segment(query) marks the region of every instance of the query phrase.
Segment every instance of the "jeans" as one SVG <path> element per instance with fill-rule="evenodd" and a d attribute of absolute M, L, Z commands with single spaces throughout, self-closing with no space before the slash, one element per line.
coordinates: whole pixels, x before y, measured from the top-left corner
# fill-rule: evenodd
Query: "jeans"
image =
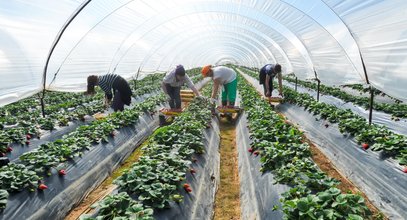
<path fill-rule="evenodd" d="M 114 93 L 113 101 L 112 103 L 112 107 L 116 113 L 116 111 L 123 111 L 124 109 L 124 105 L 125 103 L 123 101 L 122 96 L 119 90 L 115 90 Z"/>
<path fill-rule="evenodd" d="M 170 108 L 175 109 L 180 109 L 181 107 L 181 100 L 180 93 L 181 87 L 173 87 L 169 84 L 165 84 L 167 92 L 170 97 L 169 103 L 170 107 Z"/>
<path fill-rule="evenodd" d="M 271 77 L 270 80 L 269 85 L 270 93 L 270 97 L 272 94 L 272 92 L 274 88 L 273 87 L 273 83 L 274 77 Z M 264 95 L 265 97 L 267 92 L 266 87 L 266 81 L 263 85 L 264 91 Z"/>

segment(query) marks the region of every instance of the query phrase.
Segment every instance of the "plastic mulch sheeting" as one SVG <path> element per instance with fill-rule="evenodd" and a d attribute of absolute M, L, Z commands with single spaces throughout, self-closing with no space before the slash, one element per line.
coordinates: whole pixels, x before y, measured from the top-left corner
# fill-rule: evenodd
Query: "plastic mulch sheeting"
<path fill-rule="evenodd" d="M 154 217 L 159 220 L 180 219 L 205 219 L 209 220 L 213 218 L 214 212 L 215 195 L 220 181 L 220 158 L 219 149 L 220 137 L 219 124 L 218 120 L 214 119 L 213 118 L 210 129 L 206 129 L 204 133 L 205 153 L 200 155 L 194 155 L 197 159 L 197 163 L 192 163 L 191 167 L 197 171 L 194 175 L 187 173 L 185 182 L 189 183 L 193 191 L 190 193 L 185 192 L 185 190 L 181 190 L 180 194 L 184 197 L 183 202 L 179 203 L 180 204 L 174 202 L 170 204 L 170 209 L 154 210 Z"/>
<path fill-rule="evenodd" d="M 371 202 L 391 219 L 404 219 L 407 215 L 407 176 L 401 171 L 401 167 L 393 159 L 385 158 L 379 153 L 369 150 L 365 151 L 356 143 L 353 137 L 341 134 L 336 124 L 332 124 L 327 128 L 324 126 L 326 122 L 317 118 L 302 107 L 285 103 L 279 105 L 277 109 L 282 113 L 290 120 L 296 123 L 297 125 L 312 142 L 322 151 L 341 173 L 356 185 L 361 191 L 365 193 Z M 256 80 L 245 74 L 244 77 L 252 83 L 256 83 Z M 258 91 L 262 91 L 258 83 L 254 84 Z M 325 101 L 322 96 L 320 101 Z"/>
<path fill-rule="evenodd" d="M 180 190 L 178 193 L 184 197 L 183 201 L 181 203 L 171 202 L 170 207 L 166 209 L 154 209 L 154 218 L 158 220 L 177 219 L 205 219 L 209 220 L 213 218 L 214 212 L 215 195 L 220 181 L 220 161 L 219 146 L 220 140 L 219 121 L 216 119 L 212 119 L 211 128 L 205 130 L 203 134 L 204 135 L 205 153 L 203 154 L 196 154 L 193 156 L 197 159 L 197 163 L 191 163 L 191 167 L 197 171 L 193 176 L 190 172 L 186 173 L 186 177 L 185 182 L 189 184 L 193 190 L 190 194 L 184 190 Z M 96 210 L 90 214 L 92 217 L 96 217 L 98 213 L 98 210 Z M 120 191 L 120 187 L 111 193 L 115 194 Z M 136 199 L 138 196 L 131 195 Z"/>
<path fill-rule="evenodd" d="M 391 115 L 384 112 L 380 111 L 373 110 L 372 117 L 372 122 L 376 124 L 385 126 L 392 131 L 403 135 L 407 135 L 407 119 L 403 118 L 400 118 L 400 121 L 391 120 Z M 369 110 L 359 106 L 353 104 L 349 102 L 345 102 L 342 100 L 333 96 L 320 94 L 320 101 L 325 103 L 330 104 L 342 109 L 351 109 L 355 113 L 367 119 L 368 121 L 369 115 Z M 297 91 L 301 93 L 306 93 L 310 95 L 316 99 L 317 95 L 317 91 L 311 89 L 305 88 L 297 84 Z M 296 84 L 284 81 L 283 80 L 283 85 L 286 85 L 294 89 Z"/>
<path fill-rule="evenodd" d="M 140 121 L 136 125 L 120 129 L 118 129 L 119 133 L 107 143 L 102 143 L 93 146 L 90 150 L 85 152 L 82 157 L 76 158 L 72 161 L 68 162 L 66 167 L 67 175 L 63 177 L 58 176 L 54 170 L 52 176 L 45 178 L 44 179 L 48 189 L 44 191 L 28 192 L 28 190 L 10 195 L 6 209 L 0 214 L 0 219 L 63 219 L 69 211 L 85 197 L 105 179 L 109 176 L 112 171 L 120 165 L 122 161 L 130 155 L 139 144 L 151 134 L 158 125 L 158 118 L 147 115 L 140 117 Z"/>
<path fill-rule="evenodd" d="M 283 219 L 283 214 L 281 209 L 276 211 L 272 210 L 275 205 L 281 207 L 279 199 L 281 194 L 289 190 L 288 185 L 274 184 L 274 175 L 269 172 L 262 174 L 260 171 L 261 166 L 260 157 L 257 157 L 247 151 L 250 147 L 249 131 L 247 127 L 247 121 L 246 114 L 243 114 L 237 125 L 236 132 L 236 141 L 238 152 L 238 157 L 240 184 L 240 193 L 241 215 L 241 219 Z"/>
<path fill-rule="evenodd" d="M 19 157 L 23 154 L 27 152 L 31 151 L 37 148 L 42 144 L 55 141 L 62 138 L 62 136 L 71 132 L 78 128 L 80 126 L 88 124 L 95 120 L 92 116 L 87 115 L 84 122 L 77 120 L 71 121 L 68 126 L 57 126 L 54 130 L 50 131 L 41 130 L 42 134 L 39 139 L 35 137 L 30 140 L 30 146 L 23 145 L 16 143 L 11 144 L 13 151 L 7 154 L 10 161 L 17 162 Z M 158 94 L 158 92 L 153 92 L 147 94 L 141 95 L 135 98 L 132 98 L 132 105 L 139 103 L 150 97 Z M 114 112 L 110 107 L 110 109 L 103 113 L 109 113 Z M 129 106 L 125 106 L 125 108 L 129 108 Z"/>
<path fill-rule="evenodd" d="M 355 142 L 354 138 L 349 135 L 345 136 L 339 132 L 339 128 L 334 124 L 325 129 L 325 120 L 316 120 L 316 117 L 302 108 L 291 104 L 282 104 L 279 109 L 289 120 L 298 123 L 299 127 L 305 134 L 330 160 L 339 170 L 343 174 L 357 186 L 362 191 L 366 194 L 373 204 L 386 214 L 391 219 L 404 219 L 407 215 L 407 176 L 401 170 L 397 163 L 391 159 L 382 158 L 381 154 L 369 150 L 365 151 Z"/>

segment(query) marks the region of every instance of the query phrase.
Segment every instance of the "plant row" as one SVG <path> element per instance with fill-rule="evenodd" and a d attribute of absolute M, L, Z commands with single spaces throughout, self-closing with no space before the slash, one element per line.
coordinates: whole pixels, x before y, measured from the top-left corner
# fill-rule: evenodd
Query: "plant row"
<path fill-rule="evenodd" d="M 245 81 L 240 80 L 238 86 L 242 99 L 243 106 L 247 114 L 251 143 L 251 147 L 248 152 L 256 156 L 260 156 L 262 165 L 261 172 L 270 172 L 274 174 L 275 178 L 275 183 L 286 184 L 292 187 L 290 190 L 282 194 L 281 201 L 285 219 L 356 219 L 360 220 L 368 218 L 371 214 L 364 201 L 363 197 L 357 194 L 347 193 L 342 193 L 336 186 L 340 183 L 336 180 L 331 178 L 321 171 L 311 158 L 311 154 L 309 145 L 303 142 L 302 133 L 296 128 L 285 122 L 282 116 L 273 111 L 268 102 L 262 99 L 254 88 Z M 272 209 L 278 209 L 277 206 Z"/>
<path fill-rule="evenodd" d="M 78 120 L 84 121 L 85 115 L 92 115 L 105 109 L 102 102 L 103 98 L 103 94 L 99 89 L 97 95 L 92 97 L 77 93 L 47 92 L 46 101 L 46 106 L 45 110 L 47 115 L 44 119 L 41 115 L 41 111 L 39 105 L 39 101 L 35 97 L 31 97 L 16 103 L 0 108 L 3 114 L 0 120 L 6 121 L 5 123 L 12 123 L 16 125 L 11 128 L 6 128 L 0 129 L 0 153 L 4 154 L 12 150 L 10 143 L 19 143 L 25 145 L 30 145 L 30 139 L 35 136 L 40 137 L 40 129 L 47 130 L 52 130 L 57 126 L 67 126 L 69 121 Z M 141 95 L 158 90 L 160 84 L 150 80 L 161 76 L 161 74 L 152 74 L 141 80 L 137 81 L 138 88 L 133 88 L 133 94 Z M 132 81 L 129 85 L 133 85 Z"/>
<path fill-rule="evenodd" d="M 42 145 L 38 148 L 22 155 L 19 163 L 11 163 L 0 168 L 0 188 L 9 192 L 17 192 L 27 188 L 33 192 L 37 187 L 40 189 L 45 187 L 39 176 L 44 173 L 51 176 L 51 169 L 57 169 L 59 175 L 66 175 L 65 170 L 63 168 L 63 163 L 76 157 L 81 156 L 84 151 L 88 149 L 94 144 L 102 142 L 107 142 L 109 137 L 114 137 L 115 133 L 115 129 L 122 128 L 137 123 L 141 115 L 147 112 L 151 113 L 155 112 L 156 106 L 166 100 L 165 96 L 161 94 L 160 95 L 148 98 L 144 101 L 133 106 L 133 108 L 128 108 L 121 112 L 116 112 L 111 114 L 104 119 L 95 121 L 88 125 L 84 125 L 79 127 L 74 131 L 53 142 L 50 142 Z"/>
<path fill-rule="evenodd" d="M 343 91 L 339 88 L 324 85 L 320 84 L 320 93 L 327 94 L 339 98 L 346 102 L 350 102 L 368 109 L 370 105 L 370 98 L 351 95 Z M 397 121 L 397 117 L 407 118 L 407 104 L 396 103 L 396 104 L 373 102 L 373 109 L 391 114 Z M 301 80 L 297 80 L 297 83 L 307 88 L 311 88 L 312 89 L 317 90 L 317 83 L 306 81 Z M 284 77 L 284 79 L 290 82 L 295 82 L 295 79 L 291 77 Z"/>
<path fill-rule="evenodd" d="M 367 87 L 361 84 L 349 84 L 345 85 L 340 86 L 346 88 L 350 88 L 352 89 L 360 92 L 360 94 L 365 93 L 371 94 L 370 93 L 370 91 L 373 90 L 374 95 L 378 96 L 378 95 L 382 96 L 386 96 L 393 100 L 397 103 L 401 103 L 402 101 L 393 97 L 392 97 L 381 91 L 373 87 Z"/>
<path fill-rule="evenodd" d="M 183 197 L 178 191 L 181 190 L 191 193 L 192 189 L 189 184 L 185 182 L 186 174 L 190 173 L 193 175 L 197 172 L 190 167 L 191 161 L 196 163 L 197 161 L 193 154 L 200 154 L 204 153 L 203 133 L 204 129 L 208 127 L 211 121 L 211 113 L 208 100 L 197 97 L 182 114 L 175 119 L 173 124 L 159 129 L 151 136 L 146 146 L 142 148 L 142 155 L 137 162 L 133 164 L 129 170 L 113 182 L 117 184 L 124 195 L 128 194 L 137 201 L 136 203 L 142 203 L 144 207 L 159 209 L 168 208 L 172 202 L 182 203 Z M 110 219 L 111 213 L 124 213 L 124 209 L 116 206 L 110 206 L 105 208 L 102 213 L 99 209 L 98 218 L 105 219 Z M 97 207 L 112 199 L 109 197 L 96 204 Z M 124 219 L 128 219 L 128 215 L 117 215 Z M 90 219 L 85 216 L 81 219 Z"/>
<path fill-rule="evenodd" d="M 363 149 L 367 150 L 371 146 L 372 151 L 381 151 L 388 156 L 394 157 L 398 160 L 400 165 L 407 165 L 407 137 L 403 135 L 397 134 L 391 131 L 384 126 L 374 124 L 370 125 L 366 119 L 353 112 L 349 109 L 341 109 L 336 106 L 317 101 L 310 95 L 306 93 L 300 93 L 284 85 L 284 97 L 285 101 L 296 104 L 303 107 L 307 110 L 315 115 L 319 115 L 323 119 L 327 120 L 331 123 L 338 123 L 340 132 L 344 134 L 349 134 L 355 137 L 356 141 L 360 144 Z M 253 76 L 254 76 L 253 72 L 247 72 Z M 407 172 L 407 167 L 402 171 Z M 327 123 L 325 126 L 329 126 Z"/>

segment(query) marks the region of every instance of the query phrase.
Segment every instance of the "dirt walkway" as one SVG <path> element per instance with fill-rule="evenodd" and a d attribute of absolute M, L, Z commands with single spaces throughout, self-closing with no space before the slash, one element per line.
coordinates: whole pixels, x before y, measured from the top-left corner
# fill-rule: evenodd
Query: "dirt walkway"
<path fill-rule="evenodd" d="M 220 127 L 221 132 L 220 153 L 220 183 L 219 188 L 216 195 L 215 208 L 215 212 L 214 219 L 235 220 L 240 219 L 240 188 L 238 172 L 238 160 L 237 156 L 236 135 L 236 128 L 234 123 L 230 123 L 225 120 L 227 119 L 222 117 Z"/>

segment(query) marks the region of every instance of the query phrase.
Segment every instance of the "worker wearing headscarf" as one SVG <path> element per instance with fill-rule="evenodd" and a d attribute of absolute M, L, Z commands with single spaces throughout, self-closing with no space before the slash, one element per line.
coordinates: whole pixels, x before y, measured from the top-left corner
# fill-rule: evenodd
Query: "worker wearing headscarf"
<path fill-rule="evenodd" d="M 233 107 L 235 103 L 237 90 L 237 76 L 236 72 L 232 69 L 224 66 L 212 67 L 211 65 L 207 65 L 202 68 L 201 72 L 204 77 L 211 77 L 214 83 L 211 98 L 212 100 L 216 100 L 218 93 L 219 88 L 222 87 L 222 93 L 221 98 L 222 102 L 222 106 L 229 106 Z"/>

